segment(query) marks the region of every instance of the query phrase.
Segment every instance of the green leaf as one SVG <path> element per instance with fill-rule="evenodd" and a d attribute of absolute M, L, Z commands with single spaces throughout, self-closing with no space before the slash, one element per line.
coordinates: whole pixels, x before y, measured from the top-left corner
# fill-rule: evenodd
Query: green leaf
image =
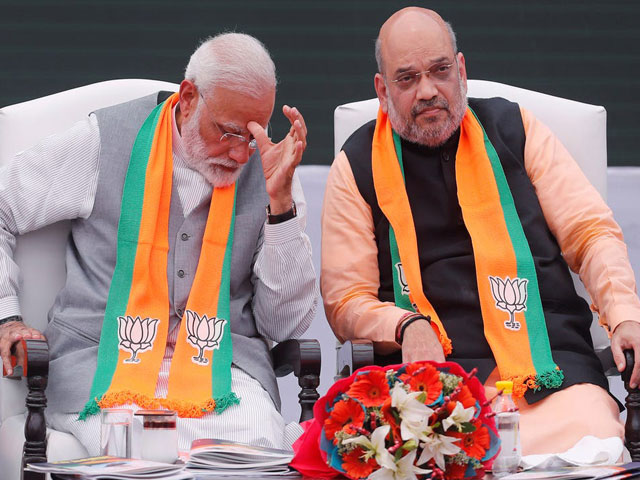
<path fill-rule="evenodd" d="M 465 422 L 461 424 L 461 429 L 459 430 L 463 433 L 468 433 L 472 432 L 476 430 L 476 427 L 471 423 L 469 422 Z"/>

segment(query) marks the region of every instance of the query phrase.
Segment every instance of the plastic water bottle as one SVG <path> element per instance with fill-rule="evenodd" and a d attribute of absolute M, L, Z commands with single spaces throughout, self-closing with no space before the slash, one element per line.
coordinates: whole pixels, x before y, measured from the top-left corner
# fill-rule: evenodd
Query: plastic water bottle
<path fill-rule="evenodd" d="M 512 397 L 513 385 L 512 381 L 499 381 L 495 383 L 498 391 L 502 390 L 503 394 L 495 399 L 493 410 L 496 414 L 495 418 L 499 436 L 501 441 L 501 449 L 493 464 L 493 475 L 496 477 L 504 476 L 512 473 L 516 473 L 521 459 L 520 435 L 519 430 L 519 414 Z"/>

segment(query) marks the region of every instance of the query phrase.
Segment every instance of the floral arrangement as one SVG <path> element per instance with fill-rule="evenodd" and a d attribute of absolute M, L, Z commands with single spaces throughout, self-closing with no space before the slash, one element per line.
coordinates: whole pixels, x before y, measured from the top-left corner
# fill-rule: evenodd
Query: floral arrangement
<path fill-rule="evenodd" d="M 479 478 L 491 464 L 499 449 L 499 441 L 493 416 L 484 395 L 484 388 L 472 371 L 469 375 L 456 362 L 436 363 L 427 361 L 384 367 L 371 366 L 360 369 L 348 378 L 337 381 L 314 406 L 314 419 L 305 423 L 305 433 L 294 445 L 295 457 L 290 465 L 304 474 L 318 478 L 328 478 L 341 474 L 353 479 L 396 480 L 423 477 L 454 479 Z"/>

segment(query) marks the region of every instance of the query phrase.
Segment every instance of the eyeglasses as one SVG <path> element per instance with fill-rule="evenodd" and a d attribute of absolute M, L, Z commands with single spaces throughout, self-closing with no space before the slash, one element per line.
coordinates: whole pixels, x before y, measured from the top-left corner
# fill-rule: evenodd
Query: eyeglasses
<path fill-rule="evenodd" d="M 199 91 L 199 94 L 212 120 L 212 123 L 221 134 L 219 142 L 223 144 L 229 144 L 232 148 L 243 144 L 244 143 L 248 143 L 248 148 L 254 150 L 257 148 L 257 140 L 253 138 L 248 139 L 241 135 L 229 132 L 224 132 L 222 128 L 218 125 L 214 118 L 213 114 L 210 109 L 203 95 Z"/>
<path fill-rule="evenodd" d="M 454 69 L 452 67 L 454 63 L 443 64 L 437 64 L 432 66 L 427 70 L 420 72 L 412 72 L 410 71 L 399 74 L 392 82 L 396 84 L 401 89 L 408 90 L 418 85 L 422 75 L 426 75 L 433 82 L 437 84 L 445 83 L 449 80 Z"/>

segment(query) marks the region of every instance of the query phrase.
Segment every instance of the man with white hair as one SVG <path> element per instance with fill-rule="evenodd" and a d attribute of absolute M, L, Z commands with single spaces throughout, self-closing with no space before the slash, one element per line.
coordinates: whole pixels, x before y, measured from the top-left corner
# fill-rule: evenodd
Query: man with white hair
<path fill-rule="evenodd" d="M 328 319 L 339 339 L 371 338 L 378 354 L 391 356 L 386 362 L 451 359 L 469 369 L 476 368 L 491 397 L 495 380 L 512 380 L 521 415 L 522 449 L 524 454 L 563 452 L 587 434 L 602 438 L 623 435 L 619 412 L 593 347 L 589 330 L 593 318 L 588 306 L 575 292 L 568 268 L 579 271 L 601 320 L 611 334 L 612 351 L 620 371 L 625 367 L 623 347 L 640 352 L 640 305 L 620 229 L 605 204 L 556 137 L 529 112 L 504 99 L 467 99 L 465 57 L 457 49 L 453 29 L 434 11 L 410 6 L 395 13 L 383 24 L 375 47 L 378 70 L 373 80 L 380 104 L 377 120 L 365 124 L 346 141 L 331 167 L 324 201 L 321 287 Z M 639 385 L 640 368 L 636 361 L 630 384 Z"/>
<path fill-rule="evenodd" d="M 178 93 L 162 92 L 97 111 L 62 134 L 44 139 L 40 144 L 18 155 L 5 171 L 0 196 L 0 355 L 7 371 L 10 347 L 22 338 L 43 338 L 42 334 L 22 323 L 17 297 L 18 272 L 11 256 L 16 235 L 65 219 L 73 220 L 67 253 L 67 280 L 53 307 L 45 334 L 50 348 L 48 421 L 53 428 L 74 434 L 92 455 L 99 454 L 99 412 L 103 407 L 169 408 L 178 411 L 179 448 L 186 451 L 195 438 L 222 438 L 273 447 L 286 445 L 279 396 L 266 340 L 281 341 L 299 336 L 308 328 L 316 307 L 317 290 L 309 240 L 305 233 L 305 201 L 295 171 L 306 146 L 306 125 L 297 108 L 282 107 L 292 127 L 279 143 L 273 143 L 265 132 L 274 109 L 276 81 L 274 64 L 264 46 L 250 35 L 227 33 L 208 39 L 193 53 Z"/>

